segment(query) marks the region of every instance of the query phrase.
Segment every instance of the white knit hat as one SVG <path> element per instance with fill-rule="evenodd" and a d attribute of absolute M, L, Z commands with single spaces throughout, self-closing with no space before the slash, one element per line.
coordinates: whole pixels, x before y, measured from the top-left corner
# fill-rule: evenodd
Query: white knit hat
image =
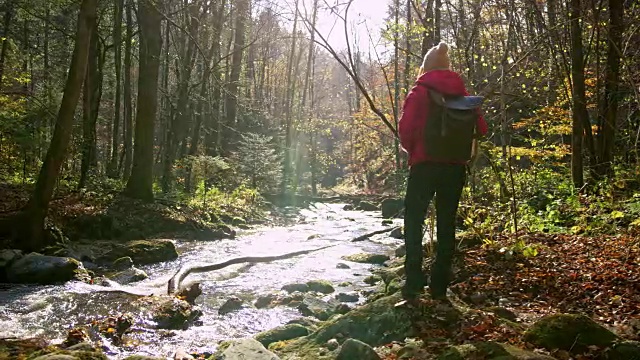
<path fill-rule="evenodd" d="M 425 55 L 421 67 L 421 74 L 432 70 L 441 69 L 450 69 L 450 62 L 448 54 L 448 46 L 445 42 L 441 42 L 436 46 L 432 47 Z"/>

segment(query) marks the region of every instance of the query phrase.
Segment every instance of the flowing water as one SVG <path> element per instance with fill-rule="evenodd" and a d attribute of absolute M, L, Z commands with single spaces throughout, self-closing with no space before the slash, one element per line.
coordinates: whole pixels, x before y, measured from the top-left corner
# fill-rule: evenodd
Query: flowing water
<path fill-rule="evenodd" d="M 152 324 L 135 324 L 128 336 L 128 346 L 118 347 L 111 346 L 108 350 L 110 358 L 119 359 L 132 354 L 168 356 L 178 347 L 191 352 L 213 352 L 220 340 L 248 337 L 302 316 L 296 309 L 283 306 L 267 309 L 246 308 L 223 316 L 218 314 L 219 307 L 232 295 L 249 300 L 262 295 L 278 292 L 283 285 L 311 280 L 326 280 L 331 282 L 338 292 L 353 292 L 369 287 L 362 280 L 368 275 L 372 265 L 345 262 L 340 257 L 361 252 L 389 253 L 401 243 L 386 234 L 372 236 L 369 240 L 354 243 L 350 240 L 360 235 L 384 228 L 379 212 L 344 211 L 341 204 L 318 204 L 297 213 L 298 220 L 294 226 L 266 227 L 241 231 L 235 239 L 216 241 L 175 241 L 180 255 L 178 260 L 140 267 L 149 275 L 148 279 L 134 284 L 137 289 L 164 289 L 169 278 L 183 265 L 215 263 L 242 256 L 268 256 L 331 245 L 336 246 L 298 257 L 250 266 L 236 265 L 216 271 L 188 276 L 187 281 L 200 281 L 203 292 L 196 302 L 203 314 L 198 325 L 192 325 L 186 330 L 155 330 Z M 0 286 L 0 337 L 39 337 L 61 342 L 71 328 L 127 309 L 128 304 L 137 297 L 119 292 L 98 291 L 99 287 L 75 282 L 62 285 L 52 286 Z M 339 263 L 348 263 L 351 269 L 340 269 L 335 266 Z M 352 282 L 348 287 L 337 287 L 342 282 Z"/>

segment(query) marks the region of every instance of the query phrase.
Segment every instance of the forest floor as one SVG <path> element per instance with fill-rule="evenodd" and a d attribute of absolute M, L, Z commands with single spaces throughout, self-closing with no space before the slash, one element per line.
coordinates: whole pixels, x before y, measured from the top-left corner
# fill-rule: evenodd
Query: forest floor
<path fill-rule="evenodd" d="M 566 344 L 551 348 L 529 342 L 526 330 L 546 315 L 555 314 L 583 314 L 612 331 L 622 340 L 640 341 L 640 236 L 628 234 L 592 237 L 557 234 L 521 234 L 527 243 L 536 245 L 538 253 L 534 256 L 513 255 L 504 250 L 506 245 L 517 240 L 505 237 L 497 241 L 500 245 L 476 246 L 461 252 L 456 260 L 456 280 L 451 289 L 458 299 L 477 311 L 445 326 L 434 326 L 434 319 L 425 318 L 417 309 L 414 319 L 421 343 L 420 349 L 411 359 L 432 359 L 451 346 L 482 342 L 493 342 L 512 345 L 561 359 L 617 359 L 640 360 L 640 347 L 636 344 L 632 354 L 611 355 L 610 345 L 577 347 L 581 329 L 561 329 L 564 334 L 575 332 Z M 476 355 L 469 354 L 459 359 L 493 359 L 491 355 L 477 351 Z M 388 344 L 385 360 L 400 359 L 397 352 L 391 350 L 394 344 Z M 434 307 L 438 304 L 426 295 L 421 299 L 421 306 Z M 438 359 L 450 359 L 442 354 Z"/>
<path fill-rule="evenodd" d="M 233 227 L 242 227 L 249 223 L 260 223 L 284 221 L 275 209 L 264 203 L 258 202 L 244 205 L 245 209 L 239 209 L 232 204 L 209 209 L 192 207 L 186 201 L 159 199 L 150 204 L 123 196 L 120 189 L 101 187 L 81 191 L 69 188 L 60 188 L 50 204 L 47 227 L 60 229 L 62 234 L 72 241 L 83 240 L 108 240 L 121 241 L 156 238 L 201 238 L 214 239 L 234 237 Z M 20 211 L 28 201 L 33 186 L 0 183 L 0 215 L 9 215 Z M 10 247 L 9 239 L 0 239 L 0 249 Z"/>

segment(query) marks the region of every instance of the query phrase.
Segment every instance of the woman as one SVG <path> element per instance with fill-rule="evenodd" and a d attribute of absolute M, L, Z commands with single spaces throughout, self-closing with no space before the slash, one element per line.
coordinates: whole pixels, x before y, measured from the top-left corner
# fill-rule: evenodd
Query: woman
<path fill-rule="evenodd" d="M 399 133 L 401 145 L 408 154 L 408 162 L 410 169 L 405 200 L 405 217 L 404 222 L 406 254 L 405 264 L 406 282 L 401 292 L 405 299 L 412 299 L 421 294 L 425 285 L 425 277 L 422 272 L 422 260 L 423 256 L 422 243 L 422 228 L 430 201 L 436 196 L 437 235 L 436 256 L 431 268 L 429 290 L 433 299 L 446 299 L 446 291 L 451 279 L 451 265 L 455 247 L 455 223 L 458 204 L 465 181 L 465 169 L 467 161 L 434 159 L 426 153 L 424 130 L 427 123 L 430 106 L 429 90 L 433 90 L 445 96 L 463 96 L 468 95 L 463 81 L 459 74 L 451 70 L 447 44 L 442 42 L 426 53 L 420 70 L 421 74 L 405 100 L 402 117 L 399 123 Z M 486 135 L 487 125 L 482 116 L 478 116 L 476 127 L 477 134 Z"/>

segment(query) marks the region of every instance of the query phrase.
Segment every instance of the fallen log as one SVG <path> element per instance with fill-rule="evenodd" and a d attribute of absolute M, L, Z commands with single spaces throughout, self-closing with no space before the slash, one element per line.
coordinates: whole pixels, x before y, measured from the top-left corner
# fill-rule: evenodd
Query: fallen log
<path fill-rule="evenodd" d="M 303 255 L 329 248 L 337 245 L 329 245 L 320 248 L 298 251 L 280 255 L 259 257 L 243 257 L 231 259 L 221 263 L 197 266 L 182 267 L 172 276 L 167 285 L 167 293 L 170 295 L 176 292 L 180 287 L 181 282 L 190 274 L 200 273 L 218 270 L 235 264 L 248 263 L 262 263 L 291 258 L 296 256 Z"/>
<path fill-rule="evenodd" d="M 351 242 L 356 242 L 363 241 L 369 238 L 374 235 L 380 234 L 392 231 L 400 227 L 391 227 L 393 228 L 388 228 L 371 232 L 357 237 L 351 240 Z"/>

